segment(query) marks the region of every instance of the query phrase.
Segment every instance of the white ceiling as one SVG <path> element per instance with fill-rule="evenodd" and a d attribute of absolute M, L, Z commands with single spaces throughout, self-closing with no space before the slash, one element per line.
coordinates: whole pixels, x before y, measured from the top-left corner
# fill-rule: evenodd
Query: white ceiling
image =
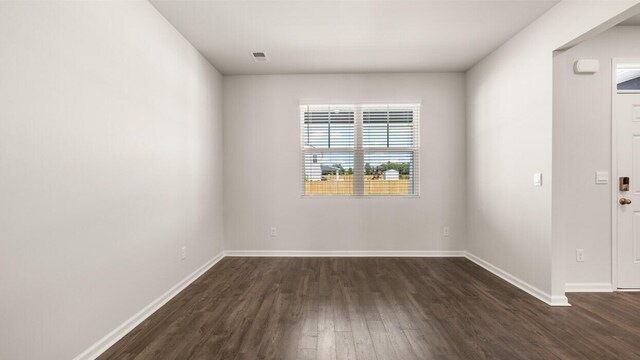
<path fill-rule="evenodd" d="M 488 1 L 289 1 L 167 1 L 151 0 L 152 4 L 223 74 L 341 73 L 352 72 L 398 72 L 465 71 L 558 2 L 554 0 L 520 1 L 510 0 Z M 255 63 L 251 56 L 251 51 L 265 51 L 269 59 L 268 63 Z"/>

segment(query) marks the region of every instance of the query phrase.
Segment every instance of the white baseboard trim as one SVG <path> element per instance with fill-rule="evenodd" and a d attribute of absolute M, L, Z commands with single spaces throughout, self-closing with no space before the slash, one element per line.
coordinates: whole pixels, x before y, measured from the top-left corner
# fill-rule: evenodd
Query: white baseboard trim
<path fill-rule="evenodd" d="M 74 360 L 91 360 L 95 359 L 151 315 L 212 267 L 224 257 L 224 252 L 221 252 L 170 289 L 112 331 L 80 354 L 75 357 Z"/>
<path fill-rule="evenodd" d="M 563 295 L 559 296 L 551 296 L 549 302 L 547 302 L 548 305 L 556 307 L 570 307 L 571 305 L 569 302 L 567 297 Z"/>
<path fill-rule="evenodd" d="M 540 300 L 551 306 L 571 306 L 568 302 L 567 296 L 553 296 L 529 284 L 505 271 L 482 259 L 466 251 L 466 258 L 513 285 Z"/>
<path fill-rule="evenodd" d="M 244 250 L 226 250 L 224 256 L 237 257 L 465 257 L 465 251 L 309 251 L 287 250 L 282 251 L 278 250 L 273 251 L 269 250 L 250 251 Z"/>
<path fill-rule="evenodd" d="M 613 288 L 611 283 L 565 283 L 565 292 L 613 292 Z"/>

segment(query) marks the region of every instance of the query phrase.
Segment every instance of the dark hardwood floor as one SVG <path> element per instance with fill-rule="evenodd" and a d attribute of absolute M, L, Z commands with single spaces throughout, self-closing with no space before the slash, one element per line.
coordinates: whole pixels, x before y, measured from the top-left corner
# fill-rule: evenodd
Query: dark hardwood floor
<path fill-rule="evenodd" d="M 599 293 L 570 295 L 571 308 L 550 307 L 463 258 L 230 258 L 224 259 L 103 354 L 99 359 L 460 359 L 640 359 L 640 293 Z"/>

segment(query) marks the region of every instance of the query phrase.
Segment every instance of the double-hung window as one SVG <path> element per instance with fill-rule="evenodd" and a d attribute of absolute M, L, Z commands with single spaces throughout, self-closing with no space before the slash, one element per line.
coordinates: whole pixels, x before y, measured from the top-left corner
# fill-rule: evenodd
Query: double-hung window
<path fill-rule="evenodd" d="M 308 196 L 336 195 L 341 196 L 415 196 L 419 194 L 418 160 L 419 152 L 419 104 L 394 104 L 392 105 L 304 105 L 300 106 L 302 159 L 303 195 Z"/>

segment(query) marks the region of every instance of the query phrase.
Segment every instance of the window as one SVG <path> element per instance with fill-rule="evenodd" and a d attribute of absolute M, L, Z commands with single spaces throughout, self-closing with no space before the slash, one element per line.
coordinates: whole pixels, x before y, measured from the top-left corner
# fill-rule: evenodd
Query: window
<path fill-rule="evenodd" d="M 418 168 L 419 144 L 419 105 L 304 105 L 300 107 L 303 168 L 303 195 L 310 196 L 334 195 L 347 196 L 414 196 L 419 194 Z"/>
<path fill-rule="evenodd" d="M 618 64 L 616 71 L 616 80 L 618 93 L 640 93 L 640 64 Z"/>

